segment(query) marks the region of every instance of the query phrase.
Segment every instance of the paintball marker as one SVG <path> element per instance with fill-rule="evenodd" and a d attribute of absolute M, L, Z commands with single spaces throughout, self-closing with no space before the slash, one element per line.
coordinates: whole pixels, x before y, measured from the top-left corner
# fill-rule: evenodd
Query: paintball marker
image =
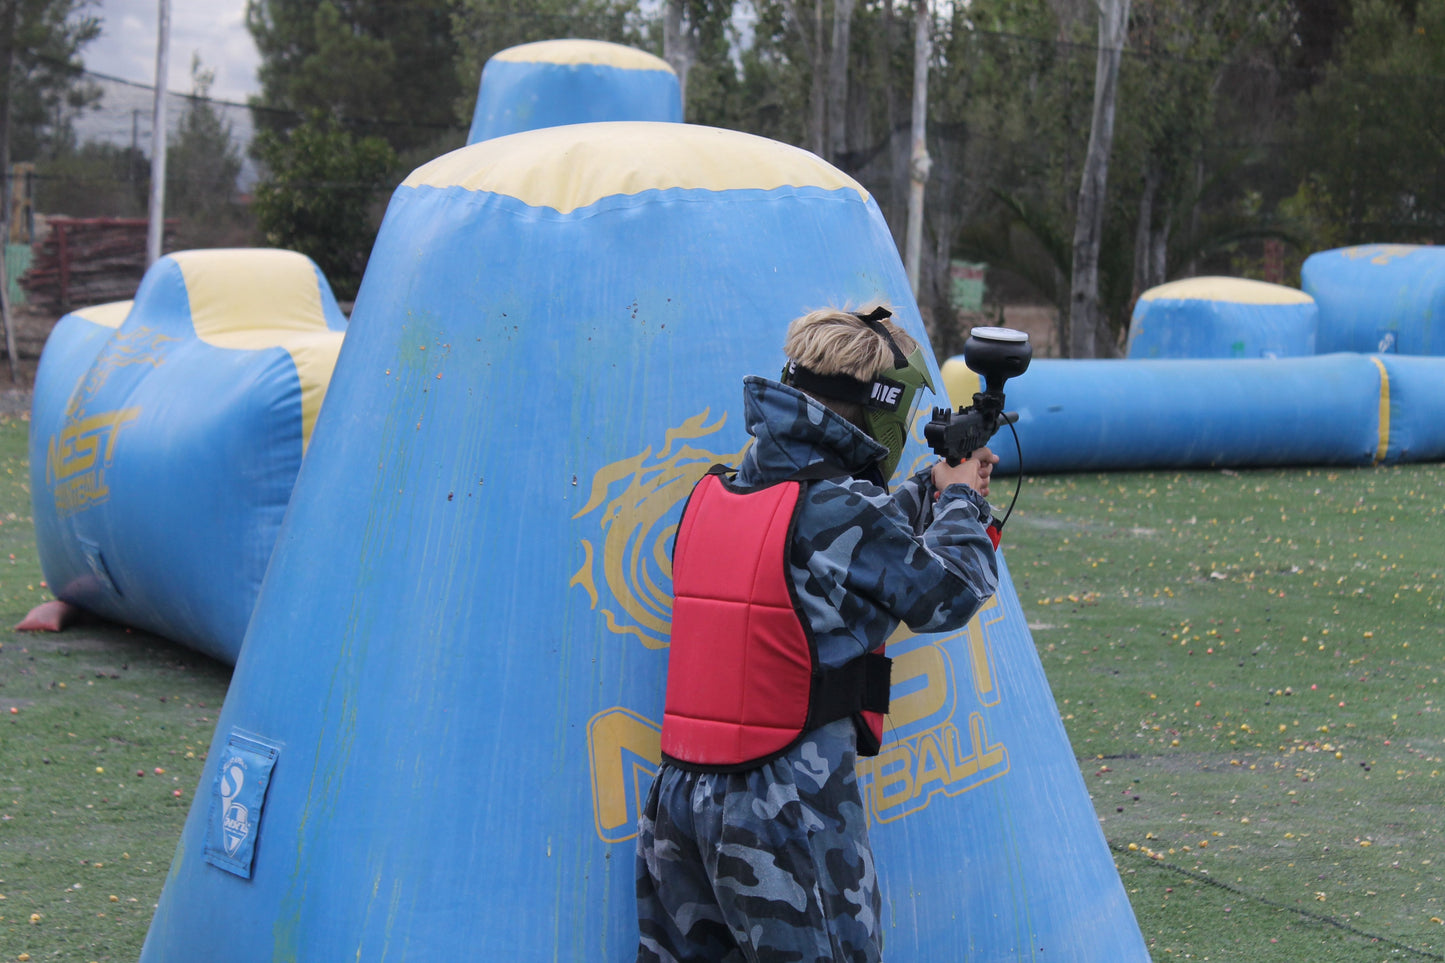
<path fill-rule="evenodd" d="M 1004 413 L 1005 396 L 1002 388 L 1007 379 L 1023 374 L 1029 365 L 1033 352 L 1026 333 L 1006 327 L 974 327 L 964 346 L 963 353 L 965 365 L 978 374 L 983 382 L 983 391 L 973 394 L 973 404 L 954 411 L 948 408 L 934 408 L 930 422 L 924 428 L 924 438 L 935 453 L 954 466 L 966 459 L 977 449 L 985 446 L 1000 428 L 1017 420 L 1017 413 Z"/>

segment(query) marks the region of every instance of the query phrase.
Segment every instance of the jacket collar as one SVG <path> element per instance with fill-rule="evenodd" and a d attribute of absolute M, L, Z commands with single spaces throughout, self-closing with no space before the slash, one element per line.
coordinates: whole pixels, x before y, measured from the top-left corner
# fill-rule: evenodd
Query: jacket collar
<path fill-rule="evenodd" d="M 744 379 L 744 412 L 746 429 L 756 440 L 744 456 L 739 472 L 738 483 L 753 486 L 779 481 L 799 470 L 820 462 L 831 462 L 850 474 L 863 472 L 887 454 L 887 449 L 845 419 L 797 389 L 760 376 L 749 376 Z"/>

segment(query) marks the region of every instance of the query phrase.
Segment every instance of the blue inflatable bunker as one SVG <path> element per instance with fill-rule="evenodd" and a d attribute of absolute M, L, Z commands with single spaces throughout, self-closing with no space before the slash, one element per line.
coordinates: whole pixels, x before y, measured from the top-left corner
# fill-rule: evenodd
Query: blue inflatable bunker
<path fill-rule="evenodd" d="M 1133 312 L 1127 351 L 1128 358 L 1280 358 L 1314 355 L 1318 311 L 1312 299 L 1298 289 L 1233 277 L 1195 277 L 1169 283 L 1147 290 L 1140 298 Z"/>
<path fill-rule="evenodd" d="M 614 123 L 550 128 L 477 143 L 419 168 L 395 191 L 359 294 L 348 341 L 295 491 L 142 960 L 493 960 L 632 961 L 636 952 L 633 852 L 636 818 L 657 763 L 669 631 L 671 538 L 692 483 L 715 461 L 735 462 L 747 442 L 741 415 L 741 377 L 778 372 L 786 322 L 814 306 L 888 300 L 920 340 L 924 332 L 887 224 L 861 186 L 809 153 L 746 134 L 669 123 Z M 1005 570 L 998 597 L 963 632 L 895 638 L 893 709 L 882 754 L 859 767 L 885 899 L 884 940 L 893 963 L 964 959 L 1146 961 L 1148 956 Z M 915 439 L 913 462 L 930 457 Z"/>
<path fill-rule="evenodd" d="M 1026 373 L 1006 384 L 1007 406 L 1020 414 L 1016 427 L 1025 472 L 1056 472 L 1129 469 L 1305 465 L 1350 465 L 1439 460 L 1445 453 L 1445 360 L 1341 353 L 1297 359 L 1227 361 L 1035 360 Z M 954 398 L 968 398 L 978 389 L 978 378 L 958 357 L 944 362 L 942 374 L 947 391 Z M 999 472 L 1015 473 L 1020 465 L 1013 438 L 1006 430 L 991 445 L 1001 459 Z"/>
<path fill-rule="evenodd" d="M 342 340 L 345 320 L 317 266 L 299 253 L 275 250 L 213 250 L 176 253 L 161 259 L 147 272 L 134 300 L 77 311 L 58 321 L 45 346 L 36 376 L 30 437 L 31 486 L 38 551 L 46 580 L 59 598 L 113 620 L 154 632 L 234 663 Z"/>
<path fill-rule="evenodd" d="M 566 39 L 536 42 L 509 48 L 491 56 L 483 70 L 467 144 L 523 131 L 579 123 L 617 121 L 682 121 L 682 94 L 676 73 L 663 59 L 633 48 L 603 41 Z"/>
<path fill-rule="evenodd" d="M 1366 245 L 1316 253 L 1306 259 L 1301 272 L 1303 289 L 1315 299 L 1319 308 L 1319 352 L 1350 351 L 1368 353 L 1445 356 L 1445 247 L 1398 245 Z"/>

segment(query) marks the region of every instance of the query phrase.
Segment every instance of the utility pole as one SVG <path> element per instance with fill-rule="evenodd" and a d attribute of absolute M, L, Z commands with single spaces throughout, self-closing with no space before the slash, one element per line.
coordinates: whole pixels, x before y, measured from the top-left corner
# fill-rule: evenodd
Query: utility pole
<path fill-rule="evenodd" d="M 929 63 L 931 56 L 931 17 L 928 0 L 914 0 L 915 35 L 914 54 L 914 83 L 911 124 L 912 140 L 910 167 L 910 184 L 905 249 L 905 266 L 915 300 L 919 295 L 924 189 L 932 163 L 926 148 L 927 90 Z"/>
<path fill-rule="evenodd" d="M 159 9 L 156 72 L 152 140 L 151 177 L 147 242 L 147 267 L 161 257 L 164 228 L 164 198 L 166 174 L 166 138 L 167 134 L 166 113 L 166 95 L 169 27 L 169 0 L 158 0 Z"/>

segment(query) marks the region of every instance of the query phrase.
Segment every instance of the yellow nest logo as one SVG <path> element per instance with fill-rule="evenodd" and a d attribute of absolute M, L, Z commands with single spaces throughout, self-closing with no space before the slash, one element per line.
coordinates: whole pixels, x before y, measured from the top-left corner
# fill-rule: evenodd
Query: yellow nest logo
<path fill-rule="evenodd" d="M 1420 248 L 1416 245 L 1367 245 L 1348 248 L 1343 251 L 1344 256 L 1352 260 L 1369 259 L 1370 263 L 1378 265 L 1386 265 L 1394 261 L 1408 256 Z"/>
<path fill-rule="evenodd" d="M 726 414 L 709 425 L 707 409 L 666 433 L 663 450 L 654 456 L 650 447 L 637 456 L 609 464 L 595 474 L 587 504 L 572 517 L 576 520 L 602 509 L 597 522 L 602 531 L 600 552 L 588 538 L 581 539 L 584 563 L 568 584 L 584 588 L 594 611 L 601 604 L 607 627 L 613 633 L 635 636 L 649 650 L 667 647 L 671 612 L 671 540 L 675 534 L 682 506 L 696 483 L 714 463 L 738 464 L 742 450 L 721 455 L 688 443 L 718 432 L 726 422 Z M 600 603 L 595 569 L 599 568 L 610 600 Z"/>
<path fill-rule="evenodd" d="M 883 744 L 878 756 L 859 760 L 860 787 L 871 819 L 888 823 L 925 809 L 936 796 L 958 796 L 1009 771 L 1009 750 L 989 736 L 986 715 L 1001 703 L 994 667 L 992 635 L 1001 628 L 1005 616 L 995 596 L 981 608 L 963 631 L 944 636 L 915 636 L 902 626 L 888 642 L 888 653 L 893 659 L 890 711 L 884 722 Z M 962 662 L 972 682 L 958 680 L 956 662 Z"/>
<path fill-rule="evenodd" d="M 135 365 L 158 366 L 163 362 L 166 345 L 178 339 L 142 327 L 113 335 L 85 376 L 69 403 L 61 429 L 51 436 L 47 447 L 46 480 L 52 487 L 57 513 L 61 518 L 72 515 L 107 500 L 110 494 L 106 473 L 113 461 L 120 431 L 140 416 L 140 407 L 127 407 L 95 412 L 89 410 L 97 395 L 116 371 Z"/>
<path fill-rule="evenodd" d="M 1002 628 L 1005 611 L 991 598 L 964 630 L 945 636 L 915 636 L 902 626 L 889 641 L 888 653 L 893 659 L 891 710 L 886 719 L 881 754 L 859 762 L 860 787 L 872 821 L 895 821 L 927 808 L 935 799 L 957 796 L 1009 772 L 1009 750 L 990 736 L 988 719 L 1001 703 L 994 667 L 992 636 Z M 601 608 L 609 632 L 635 637 L 647 649 L 660 650 L 668 645 L 671 609 L 671 543 L 687 496 L 712 463 L 738 464 L 744 450 L 721 455 L 690 444 L 722 429 L 727 416 L 710 423 L 707 410 L 667 433 L 662 450 L 654 456 L 652 449 L 601 468 L 593 478 L 588 502 L 573 519 L 596 515 L 601 547 L 582 537 L 583 563 L 569 584 L 586 590 L 593 610 Z M 596 832 L 604 842 L 619 843 L 635 838 L 637 821 L 660 761 L 660 723 L 629 707 L 615 706 L 594 714 L 587 729 Z M 920 457 L 914 467 L 931 459 Z"/>
<path fill-rule="evenodd" d="M 858 760 L 859 787 L 871 821 L 892 822 L 922 811 L 939 798 L 956 797 L 1008 773 L 1010 765 L 1009 749 L 989 735 L 988 715 L 999 710 L 1001 700 L 994 668 L 992 635 L 1003 627 L 1004 613 L 996 599 L 991 599 L 963 631 L 946 636 L 916 636 L 902 628 L 889 640 L 888 651 L 893 658 L 891 708 L 885 719 L 883 745 L 878 756 Z M 637 820 L 661 760 L 659 723 L 627 707 L 617 706 L 598 712 L 588 723 L 588 738 L 596 830 L 603 841 L 619 843 L 635 837 Z M 955 661 L 962 662 L 969 677 L 960 688 Z"/>

